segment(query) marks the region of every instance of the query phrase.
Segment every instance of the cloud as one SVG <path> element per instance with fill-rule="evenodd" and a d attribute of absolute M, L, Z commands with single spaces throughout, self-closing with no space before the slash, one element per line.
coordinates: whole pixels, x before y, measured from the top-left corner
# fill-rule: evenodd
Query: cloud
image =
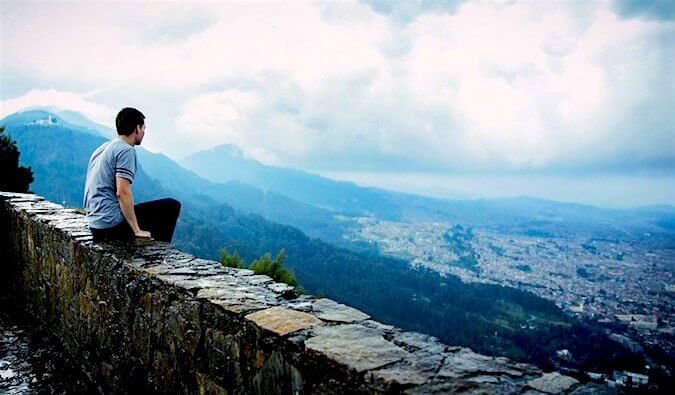
<path fill-rule="evenodd" d="M 614 8 L 619 15 L 625 18 L 639 17 L 661 21 L 672 21 L 675 17 L 675 3 L 670 0 L 614 0 L 613 4 Z"/>
<path fill-rule="evenodd" d="M 368 5 L 376 12 L 386 15 L 398 23 L 403 24 L 407 24 L 419 16 L 426 13 L 446 13 L 451 14 L 455 13 L 466 0 L 458 0 L 450 1 L 444 0 L 420 0 L 398 1 L 376 0 L 364 0 L 363 2 Z"/>
<path fill-rule="evenodd" d="M 0 119 L 15 112 L 31 107 L 52 107 L 63 110 L 71 110 L 81 113 L 96 122 L 103 124 L 109 124 L 111 119 L 114 119 L 115 114 L 112 109 L 94 102 L 90 98 L 96 95 L 96 91 L 86 92 L 82 93 L 63 91 L 59 91 L 52 89 L 42 90 L 34 89 L 17 98 L 5 100 L 0 103 Z"/>
<path fill-rule="evenodd" d="M 107 109 L 133 105 L 143 110 L 152 126 L 148 145 L 177 157 L 221 143 L 236 143 L 248 154 L 266 162 L 314 170 L 517 170 L 591 169 L 670 166 L 675 156 L 673 109 L 675 105 L 675 23 L 659 19 L 627 18 L 608 3 L 494 2 L 420 2 L 278 3 L 199 3 L 190 5 L 155 3 L 2 4 L 2 76 L 32 77 L 42 93 L 54 86 L 78 86 L 63 92 L 100 88 L 95 101 Z M 21 103 L 39 98 L 29 94 Z"/>
<path fill-rule="evenodd" d="M 147 9 L 147 14 L 131 14 L 129 20 L 129 28 L 135 30 L 140 29 L 139 33 L 140 38 L 145 40 L 146 43 L 152 45 L 166 45 L 177 44 L 188 40 L 192 37 L 205 31 L 219 20 L 217 15 L 212 14 L 203 9 L 195 8 L 192 4 L 186 3 L 168 3 L 159 8 L 153 8 Z"/>

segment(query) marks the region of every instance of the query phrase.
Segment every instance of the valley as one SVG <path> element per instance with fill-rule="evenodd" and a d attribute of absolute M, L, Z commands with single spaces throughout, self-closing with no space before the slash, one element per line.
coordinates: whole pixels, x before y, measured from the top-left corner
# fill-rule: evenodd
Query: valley
<path fill-rule="evenodd" d="M 527 291 L 552 301 L 569 315 L 600 324 L 613 333 L 623 336 L 615 338 L 644 354 L 645 349 L 657 350 L 666 355 L 675 355 L 675 281 L 673 274 L 675 267 L 675 245 L 672 239 L 661 234 L 644 234 L 638 239 L 619 235 L 614 239 L 601 239 L 583 236 L 552 237 L 512 233 L 506 234 L 487 228 L 465 228 L 460 225 L 440 222 L 420 223 L 393 222 L 361 217 L 352 220 L 360 226 L 344 236 L 351 241 L 372 244 L 385 254 L 407 260 L 414 267 L 423 267 L 445 275 L 454 275 L 469 283 L 499 284 Z"/>

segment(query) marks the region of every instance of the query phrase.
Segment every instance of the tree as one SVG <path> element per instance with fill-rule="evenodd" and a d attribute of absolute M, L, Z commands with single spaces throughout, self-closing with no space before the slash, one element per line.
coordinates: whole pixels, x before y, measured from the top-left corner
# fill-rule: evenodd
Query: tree
<path fill-rule="evenodd" d="M 292 286 L 297 286 L 297 280 L 293 272 L 283 267 L 286 257 L 285 250 L 282 249 L 273 260 L 269 252 L 262 257 L 256 260 L 250 265 L 249 269 L 253 270 L 255 274 L 263 274 L 269 276 L 278 282 L 283 282 Z M 236 252 L 229 254 L 225 248 L 220 250 L 220 261 L 225 267 L 242 268 L 246 268 L 244 260 L 238 256 Z"/>
<path fill-rule="evenodd" d="M 4 127 L 0 127 L 0 190 L 8 192 L 18 192 L 23 193 L 28 192 L 29 185 L 34 181 L 32 170 L 28 167 L 19 166 L 19 157 L 20 153 L 15 142 L 8 136 L 4 134 Z"/>
<path fill-rule="evenodd" d="M 238 256 L 236 252 L 229 254 L 225 249 L 221 249 L 220 254 L 220 260 L 223 265 L 227 267 L 238 268 L 243 268 L 245 267 L 243 259 Z"/>
<path fill-rule="evenodd" d="M 282 249 L 273 261 L 271 258 L 271 254 L 267 253 L 262 257 L 252 263 L 250 269 L 254 271 L 257 274 L 264 274 L 269 276 L 278 282 L 282 282 L 293 286 L 297 286 L 297 280 L 293 272 L 290 271 L 283 266 L 286 256 L 285 251 Z"/>

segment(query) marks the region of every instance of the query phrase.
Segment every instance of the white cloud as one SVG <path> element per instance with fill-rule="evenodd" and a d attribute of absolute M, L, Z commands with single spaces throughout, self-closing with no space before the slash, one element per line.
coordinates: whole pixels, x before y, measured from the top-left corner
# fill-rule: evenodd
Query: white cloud
<path fill-rule="evenodd" d="M 151 141 L 153 148 L 179 156 L 220 143 L 237 143 L 250 155 L 272 163 L 330 170 L 405 168 L 528 169 L 585 166 L 614 166 L 622 162 L 675 161 L 674 115 L 667 109 L 675 107 L 675 22 L 618 18 L 607 3 L 469 2 L 445 9 L 417 7 L 402 20 L 359 3 L 145 3 L 96 3 L 2 3 L 2 68 L 11 74 L 34 78 L 38 86 L 89 86 L 105 93 L 95 96 L 108 106 L 131 102 L 143 110 L 164 138 Z M 109 125 L 111 110 L 96 110 L 89 98 L 69 92 L 35 90 L 17 99 L 5 100 L 3 107 L 43 100 L 58 101 Z"/>
<path fill-rule="evenodd" d="M 94 91 L 80 93 L 64 91 L 58 91 L 54 89 L 41 90 L 39 89 L 34 89 L 23 95 L 14 99 L 10 99 L 0 102 L 0 119 L 8 115 L 27 108 L 36 106 L 45 107 L 53 107 L 58 109 L 75 111 L 83 114 L 94 121 L 103 124 L 109 124 L 111 120 L 114 120 L 115 114 L 110 108 L 99 104 L 89 99 L 98 92 Z"/>

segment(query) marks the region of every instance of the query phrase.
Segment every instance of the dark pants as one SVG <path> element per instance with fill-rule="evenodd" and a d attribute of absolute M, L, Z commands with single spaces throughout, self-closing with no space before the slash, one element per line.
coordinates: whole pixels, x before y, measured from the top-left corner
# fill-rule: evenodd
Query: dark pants
<path fill-rule="evenodd" d="M 153 239 L 170 243 L 172 238 L 180 211 L 181 203 L 174 199 L 168 198 L 136 204 L 134 208 L 138 223 L 140 228 L 150 232 Z M 104 229 L 91 229 L 95 241 L 128 240 L 135 238 L 134 232 L 128 224 L 126 220 L 119 224 L 113 227 Z"/>

